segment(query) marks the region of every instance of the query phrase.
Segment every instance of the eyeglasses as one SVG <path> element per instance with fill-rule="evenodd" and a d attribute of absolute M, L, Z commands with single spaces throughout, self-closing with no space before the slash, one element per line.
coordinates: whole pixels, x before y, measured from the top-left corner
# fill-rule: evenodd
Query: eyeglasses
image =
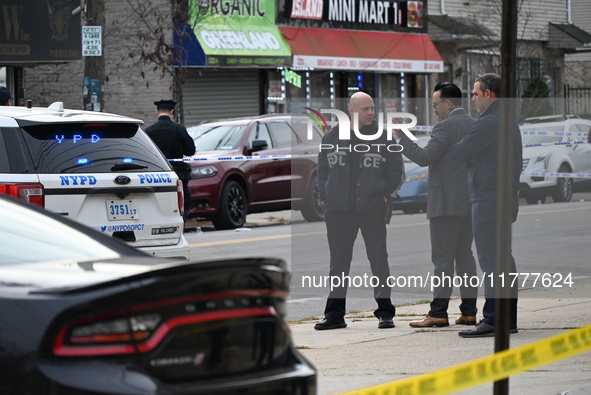
<path fill-rule="evenodd" d="M 444 102 L 447 100 L 443 100 L 438 102 L 433 102 L 432 105 L 433 109 L 436 109 L 439 104 Z"/>

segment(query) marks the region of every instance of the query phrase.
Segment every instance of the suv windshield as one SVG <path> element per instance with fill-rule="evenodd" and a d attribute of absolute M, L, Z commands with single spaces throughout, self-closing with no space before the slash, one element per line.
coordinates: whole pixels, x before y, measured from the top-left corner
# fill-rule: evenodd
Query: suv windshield
<path fill-rule="evenodd" d="M 202 128 L 208 129 L 202 133 L 195 131 L 193 135 L 198 134 L 194 138 L 196 151 L 233 150 L 238 148 L 241 142 L 246 126 L 244 125 L 223 125 L 212 127 L 210 125 Z"/>
<path fill-rule="evenodd" d="M 56 173 L 73 173 L 84 172 L 107 173 L 115 171 L 137 172 L 154 171 L 169 171 L 170 167 L 166 160 L 151 142 L 149 138 L 136 124 L 124 123 L 85 123 L 47 124 L 23 126 L 25 139 L 33 160 L 36 172 L 49 174 Z"/>

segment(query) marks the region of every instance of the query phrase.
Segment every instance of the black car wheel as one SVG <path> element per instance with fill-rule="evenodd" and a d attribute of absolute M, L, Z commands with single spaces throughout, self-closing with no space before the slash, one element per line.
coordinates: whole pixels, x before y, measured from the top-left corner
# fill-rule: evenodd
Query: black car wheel
<path fill-rule="evenodd" d="M 235 229 L 243 226 L 246 220 L 247 208 L 246 197 L 243 188 L 236 181 L 228 181 L 223 187 L 218 210 L 216 217 L 212 221 L 215 227 L 220 230 L 227 229 Z"/>
<path fill-rule="evenodd" d="M 313 222 L 322 221 L 324 218 L 324 207 L 320 204 L 319 199 L 319 194 L 317 184 L 317 176 L 313 175 L 311 178 L 305 205 L 301 210 L 302 215 L 307 222 Z"/>
<path fill-rule="evenodd" d="M 553 202 L 568 202 L 572 200 L 573 178 L 558 178 L 556 188 L 552 196 Z M 565 165 L 561 165 L 557 172 L 562 173 L 570 173 L 570 169 Z"/>

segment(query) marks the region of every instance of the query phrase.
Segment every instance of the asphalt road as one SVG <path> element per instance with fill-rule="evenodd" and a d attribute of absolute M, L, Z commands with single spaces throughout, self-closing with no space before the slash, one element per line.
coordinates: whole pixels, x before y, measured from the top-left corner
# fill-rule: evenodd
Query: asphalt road
<path fill-rule="evenodd" d="M 237 257 L 274 257 L 284 259 L 292 270 L 291 298 L 288 309 L 288 320 L 322 316 L 328 288 L 314 286 L 327 274 L 329 256 L 324 223 L 305 223 L 297 212 L 291 212 L 291 225 L 258 226 L 242 231 L 221 231 L 185 234 L 192 249 L 192 260 L 223 259 Z M 539 273 L 546 278 L 545 285 L 559 286 L 583 276 L 591 276 L 591 201 L 577 201 L 567 203 L 550 203 L 535 205 L 522 205 L 517 222 L 513 226 L 513 252 L 519 273 Z M 423 287 L 409 283 L 404 287 L 395 287 L 392 292 L 393 304 L 410 303 L 432 298 L 427 273 L 432 272 L 428 225 L 425 214 L 404 215 L 395 213 L 388 228 L 388 246 L 391 274 L 398 277 L 399 286 L 411 276 L 419 277 L 428 283 Z M 348 310 L 373 310 L 375 306 L 371 287 L 351 287 L 348 296 Z M 351 274 L 360 285 L 364 275 L 371 275 L 360 234 L 356 244 Z M 524 284 L 524 276 L 519 278 L 520 286 L 531 287 L 536 275 L 531 275 Z M 536 286 L 542 286 L 541 275 Z M 270 212 L 269 216 L 278 215 Z"/>

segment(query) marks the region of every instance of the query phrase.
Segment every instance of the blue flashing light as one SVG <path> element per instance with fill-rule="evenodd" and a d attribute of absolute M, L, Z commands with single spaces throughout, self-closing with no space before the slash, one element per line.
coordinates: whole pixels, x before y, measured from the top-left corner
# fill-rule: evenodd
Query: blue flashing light
<path fill-rule="evenodd" d="M 84 165 L 89 163 L 89 160 L 86 158 L 80 158 L 79 160 L 78 158 L 77 164 L 80 165 Z"/>
<path fill-rule="evenodd" d="M 130 163 L 134 162 L 133 158 L 123 158 L 123 162 L 126 163 Z"/>

